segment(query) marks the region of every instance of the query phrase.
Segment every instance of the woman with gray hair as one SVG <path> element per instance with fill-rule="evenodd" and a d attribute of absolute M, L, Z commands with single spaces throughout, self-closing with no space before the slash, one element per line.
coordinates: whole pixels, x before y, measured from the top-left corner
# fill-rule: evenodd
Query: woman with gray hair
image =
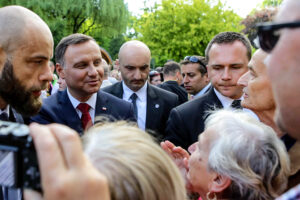
<path fill-rule="evenodd" d="M 180 165 L 180 160 L 186 163 L 185 167 L 187 171 L 187 185 L 189 185 L 189 190 L 201 196 L 203 200 L 216 199 L 234 199 L 261 200 L 274 199 L 283 192 L 287 184 L 287 177 L 289 173 L 289 159 L 284 145 L 276 135 L 273 129 L 254 119 L 247 114 L 236 111 L 220 110 L 210 115 L 207 120 L 205 126 L 205 131 L 199 135 L 199 139 L 189 157 L 186 151 L 179 147 L 175 147 L 171 142 L 163 142 L 161 145 Z"/>
<path fill-rule="evenodd" d="M 83 138 L 84 150 L 90 160 L 97 169 L 106 176 L 109 184 L 110 194 L 112 200 L 164 200 L 168 199 L 177 200 L 182 200 L 186 199 L 186 193 L 183 180 L 177 167 L 165 152 L 157 144 L 150 135 L 134 126 L 131 126 L 125 122 L 114 122 L 116 123 L 97 124 L 88 131 Z"/>

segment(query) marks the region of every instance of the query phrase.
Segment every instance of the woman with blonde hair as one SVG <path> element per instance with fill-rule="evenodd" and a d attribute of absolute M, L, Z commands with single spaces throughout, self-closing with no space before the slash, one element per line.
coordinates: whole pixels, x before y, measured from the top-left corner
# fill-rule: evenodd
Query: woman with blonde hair
<path fill-rule="evenodd" d="M 103 125 L 97 124 L 88 131 L 83 138 L 84 144 L 84 149 L 88 157 L 96 168 L 107 177 L 109 183 L 111 198 L 113 200 L 165 200 L 169 199 L 176 200 L 184 200 L 186 193 L 183 180 L 177 167 L 165 152 L 154 141 L 150 135 L 134 126 L 129 125 L 125 122 L 108 123 Z"/>

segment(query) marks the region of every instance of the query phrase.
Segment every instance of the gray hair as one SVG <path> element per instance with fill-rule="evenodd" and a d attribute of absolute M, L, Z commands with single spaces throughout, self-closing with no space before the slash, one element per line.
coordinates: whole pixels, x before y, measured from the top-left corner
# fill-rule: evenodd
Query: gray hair
<path fill-rule="evenodd" d="M 208 170 L 213 171 L 230 178 L 232 182 L 228 190 L 231 199 L 237 199 L 260 200 L 273 199 L 283 192 L 287 185 L 287 179 L 290 169 L 288 156 L 285 147 L 271 127 L 267 126 L 248 115 L 248 114 L 236 111 L 220 110 L 210 115 L 207 120 L 205 125 L 207 129 L 211 127 L 218 133 L 219 137 L 210 147 L 210 154 L 208 160 Z"/>
<path fill-rule="evenodd" d="M 180 200 L 185 199 L 185 189 L 184 182 L 177 167 L 165 152 L 156 144 L 151 136 L 145 132 L 124 122 L 116 122 L 93 126 L 84 137 L 85 152 L 95 167 L 107 177 L 109 184 L 111 196 L 112 200 L 117 200 L 121 199 L 128 200 L 166 200 L 164 199 Z"/>
<path fill-rule="evenodd" d="M 64 66 L 64 56 L 67 49 L 70 45 L 80 44 L 84 43 L 88 41 L 93 41 L 97 42 L 91 37 L 83 34 L 77 33 L 76 34 L 72 34 L 63 38 L 59 43 L 55 49 L 55 59 L 56 63 L 59 63 L 63 68 Z"/>

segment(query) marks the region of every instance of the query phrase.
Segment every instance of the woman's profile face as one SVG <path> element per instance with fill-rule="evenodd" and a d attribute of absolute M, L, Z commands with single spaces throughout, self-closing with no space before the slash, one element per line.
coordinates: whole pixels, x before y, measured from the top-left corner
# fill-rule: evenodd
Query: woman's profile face
<path fill-rule="evenodd" d="M 213 142 L 214 138 L 214 132 L 212 129 L 208 128 L 207 130 L 202 133 L 199 137 L 199 141 L 197 142 L 196 147 L 192 153 L 190 158 L 189 161 L 189 170 L 187 176 L 189 183 L 192 187 L 192 191 L 197 193 L 201 196 L 206 196 L 206 195 L 209 191 L 210 184 L 211 184 L 213 180 L 214 174 L 213 172 L 209 172 L 207 168 L 209 154 L 210 152 L 210 144 Z"/>

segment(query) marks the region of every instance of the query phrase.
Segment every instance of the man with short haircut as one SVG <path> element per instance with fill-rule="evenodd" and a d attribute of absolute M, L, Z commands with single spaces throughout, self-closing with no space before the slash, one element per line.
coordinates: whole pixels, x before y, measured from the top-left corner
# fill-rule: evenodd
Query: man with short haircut
<path fill-rule="evenodd" d="M 0 8 L 0 96 L 3 101 L 0 105 L 8 104 L 22 114 L 28 116 L 35 114 L 39 111 L 41 104 L 40 94 L 42 90 L 46 88 L 47 82 L 52 80 L 52 75 L 48 64 L 53 52 L 53 39 L 50 29 L 40 17 L 31 11 L 23 7 L 17 6 L 9 6 Z M 97 171 L 83 153 L 79 137 L 74 131 L 64 126 L 55 125 L 47 126 L 40 126 L 32 123 L 29 127 L 34 143 L 38 158 L 41 180 L 43 195 L 37 193 L 29 190 L 25 190 L 25 199 L 75 199 L 83 196 L 87 199 L 109 199 L 109 191 L 106 178 Z M 0 199 L 11 200 L 19 199 L 19 197 L 10 196 L 9 192 L 0 195 Z M 52 178 L 55 173 L 55 179 Z M 88 192 L 85 188 L 89 188 Z"/>
<path fill-rule="evenodd" d="M 120 98 L 133 103 L 135 110 L 135 116 L 137 116 L 138 126 L 143 130 L 150 131 L 157 139 L 161 140 L 164 135 L 166 124 L 171 109 L 178 105 L 178 97 L 174 94 L 147 83 L 150 68 L 151 52 L 147 45 L 139 41 L 132 40 L 125 43 L 121 46 L 119 53 L 119 65 L 123 81 L 104 88 L 103 90 Z"/>
<path fill-rule="evenodd" d="M 188 95 L 185 89 L 180 86 L 182 82 L 182 76 L 180 66 L 177 62 L 172 61 L 168 61 L 163 67 L 164 81 L 163 83 L 158 85 L 158 87 L 169 91 L 177 95 L 178 95 L 179 105 L 188 101 Z"/>
<path fill-rule="evenodd" d="M 268 74 L 271 80 L 274 97 L 276 105 L 275 117 L 275 121 L 282 130 L 296 139 L 300 140 L 300 100 L 299 102 L 300 96 L 300 81 L 299 77 L 300 73 L 300 69 L 299 65 L 300 61 L 299 53 L 300 49 L 300 0 L 286 0 L 276 16 L 274 24 L 267 24 L 263 25 L 258 28 L 258 34 L 260 41 L 260 47 L 266 52 L 270 53 L 266 60 Z M 295 188 L 278 198 L 278 200 L 296 200 L 300 199 L 300 183 Z"/>
<path fill-rule="evenodd" d="M 57 70 L 60 76 L 66 81 L 67 89 L 51 96 L 44 100 L 42 108 L 38 115 L 32 117 L 32 121 L 37 122 L 42 124 L 57 123 L 66 125 L 81 133 L 95 122 L 95 118 L 100 115 L 114 119 L 123 120 L 134 120 L 133 105 L 104 92 L 99 90 L 103 79 L 103 67 L 101 66 L 102 60 L 100 48 L 96 42 L 92 37 L 81 34 L 72 34 L 62 39 L 55 50 Z"/>
<path fill-rule="evenodd" d="M 251 58 L 251 46 L 249 41 L 244 36 L 239 33 L 231 32 L 224 32 L 218 34 L 211 40 L 206 49 L 206 55 L 208 75 L 213 87 L 204 95 L 201 97 L 179 106 L 175 108 L 171 111 L 166 130 L 167 136 L 165 139 L 173 142 L 176 146 L 180 146 L 186 149 L 192 144 L 197 141 L 198 136 L 204 129 L 204 122 L 208 115 L 208 111 L 217 108 L 234 108 L 241 109 L 240 102 L 243 92 L 241 86 L 237 85 L 238 80 L 244 73 L 248 71 L 248 63 Z"/>
<path fill-rule="evenodd" d="M 207 65 L 207 62 L 205 58 L 201 56 L 197 56 L 196 55 L 192 56 L 186 56 L 182 62 L 181 60 L 181 68 L 183 79 L 183 83 L 186 90 L 191 96 L 192 99 L 198 98 L 207 92 L 211 86 L 208 77 L 206 65 Z"/>

